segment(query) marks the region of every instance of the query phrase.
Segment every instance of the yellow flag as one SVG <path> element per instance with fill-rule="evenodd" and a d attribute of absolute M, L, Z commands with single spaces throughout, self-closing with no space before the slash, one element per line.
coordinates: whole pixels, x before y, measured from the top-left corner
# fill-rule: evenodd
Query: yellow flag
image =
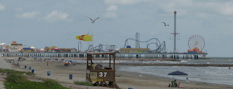
<path fill-rule="evenodd" d="M 76 39 L 86 41 L 92 41 L 92 35 L 91 35 L 85 34 L 87 35 L 82 35 L 76 36 Z"/>
<path fill-rule="evenodd" d="M 83 41 L 92 41 L 92 35 L 87 35 L 89 34 L 85 35 L 83 38 Z"/>
<path fill-rule="evenodd" d="M 75 39 L 82 40 L 83 40 L 85 35 L 80 35 L 75 37 L 77 38 Z"/>
<path fill-rule="evenodd" d="M 79 40 L 81 36 L 75 36 L 77 37 L 75 38 Z"/>

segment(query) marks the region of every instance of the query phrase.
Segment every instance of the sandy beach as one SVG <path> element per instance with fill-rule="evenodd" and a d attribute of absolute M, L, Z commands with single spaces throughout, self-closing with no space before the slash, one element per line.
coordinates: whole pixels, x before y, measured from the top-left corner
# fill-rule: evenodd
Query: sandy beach
<path fill-rule="evenodd" d="M 86 64 L 77 64 L 69 66 L 64 66 L 64 62 L 55 60 L 50 60 L 47 65 L 46 61 L 35 60 L 32 58 L 26 58 L 26 60 L 21 61 L 17 61 L 18 57 L 12 58 L 14 57 L 3 57 L 0 59 L 5 59 L 11 67 L 12 69 L 22 71 L 32 71 L 28 68 L 30 67 L 34 70 L 35 76 L 38 77 L 38 81 L 41 78 L 48 78 L 56 80 L 62 84 L 62 85 L 67 87 L 71 89 L 111 89 L 113 88 L 97 87 L 92 87 L 77 85 L 74 84 L 74 81 L 85 81 L 86 74 Z M 116 83 L 123 89 L 133 88 L 136 89 L 178 89 L 180 88 L 168 87 L 169 82 L 170 84 L 171 79 L 167 78 L 152 76 L 153 75 L 148 75 L 136 73 L 119 71 L 116 68 Z M 184 88 L 185 89 L 233 89 L 233 86 L 228 85 L 214 84 L 190 81 L 189 83 L 183 80 L 177 80 L 178 83 L 179 81 Z M 117 68 L 124 66 L 125 65 L 117 65 L 116 64 Z M 69 74 L 72 74 L 73 78 L 69 79 Z M 48 70 L 51 74 L 49 77 L 47 74 Z M 19 66 L 16 65 L 19 63 Z M 80 59 L 76 59 L 74 60 L 78 60 Z M 27 66 L 27 68 L 24 67 Z"/>

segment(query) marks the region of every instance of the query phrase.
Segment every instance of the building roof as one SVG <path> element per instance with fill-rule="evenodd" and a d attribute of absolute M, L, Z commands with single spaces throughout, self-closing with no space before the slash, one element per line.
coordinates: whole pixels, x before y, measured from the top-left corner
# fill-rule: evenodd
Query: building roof
<path fill-rule="evenodd" d="M 13 45 L 23 45 L 21 44 L 10 44 Z"/>

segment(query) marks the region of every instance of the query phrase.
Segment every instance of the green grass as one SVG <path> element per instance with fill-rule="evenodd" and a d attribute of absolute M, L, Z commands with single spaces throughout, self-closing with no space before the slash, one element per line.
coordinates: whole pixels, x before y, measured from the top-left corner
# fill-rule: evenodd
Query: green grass
<path fill-rule="evenodd" d="M 73 82 L 77 85 L 92 86 L 94 85 L 90 82 L 86 82 L 78 81 Z"/>
<path fill-rule="evenodd" d="M 57 85 L 49 84 L 41 82 L 36 82 L 28 81 L 25 83 L 16 83 L 6 82 L 4 83 L 6 88 L 7 89 L 68 89 L 70 88 L 66 88 L 60 85 Z"/>
<path fill-rule="evenodd" d="M 29 76 L 31 75 L 35 75 L 33 73 L 27 72 L 16 71 L 12 70 L 0 69 L 0 73 L 7 73 L 6 81 L 4 83 L 6 89 L 70 89 L 65 87 L 64 87 L 56 81 L 51 79 L 43 79 L 43 82 L 39 82 L 29 81 L 26 76 L 22 76 L 25 74 Z"/>
<path fill-rule="evenodd" d="M 10 71 L 9 69 L 0 69 L 0 73 L 6 73 Z"/>

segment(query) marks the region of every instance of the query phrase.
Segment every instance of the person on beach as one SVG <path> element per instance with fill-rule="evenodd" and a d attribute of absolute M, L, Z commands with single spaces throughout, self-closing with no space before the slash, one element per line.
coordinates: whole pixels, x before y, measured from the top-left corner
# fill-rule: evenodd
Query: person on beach
<path fill-rule="evenodd" d="M 175 79 L 174 81 L 175 85 L 175 87 L 177 87 L 177 83 Z"/>
<path fill-rule="evenodd" d="M 186 79 L 186 82 L 189 82 L 188 76 Z"/>
<path fill-rule="evenodd" d="M 171 81 L 171 85 L 172 83 L 171 87 L 177 87 L 176 79 L 173 81 Z"/>
<path fill-rule="evenodd" d="M 20 61 L 21 57 L 19 57 L 18 59 L 18 63 Z"/>
<path fill-rule="evenodd" d="M 178 88 L 184 88 L 183 85 L 182 87 L 180 83 L 178 83 Z"/>
<path fill-rule="evenodd" d="M 168 87 L 171 87 L 171 84 L 169 83 Z"/>

